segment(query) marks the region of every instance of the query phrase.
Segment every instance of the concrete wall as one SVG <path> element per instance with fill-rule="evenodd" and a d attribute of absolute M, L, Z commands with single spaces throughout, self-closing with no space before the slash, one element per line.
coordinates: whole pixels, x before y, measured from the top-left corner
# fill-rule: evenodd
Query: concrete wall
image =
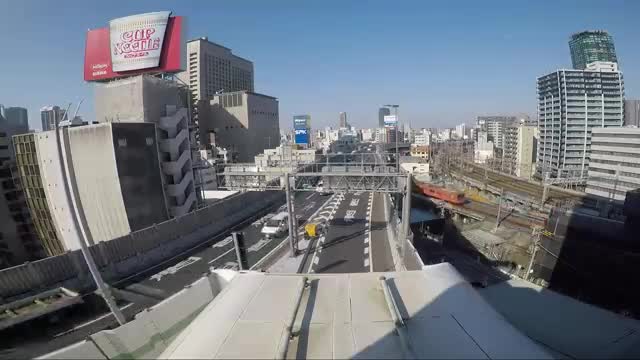
<path fill-rule="evenodd" d="M 58 154 L 55 131 L 47 131 L 35 135 L 35 142 L 38 164 L 39 164 L 42 183 L 47 203 L 58 237 L 61 241 L 65 250 L 75 250 L 80 249 L 79 235 L 74 225 L 72 214 L 64 188 L 64 182 L 60 160 Z"/>
<path fill-rule="evenodd" d="M 282 192 L 266 191 L 268 192 L 249 192 L 222 200 L 207 207 L 153 226 L 107 242 L 102 242 L 90 248 L 94 258 L 106 281 L 114 281 L 142 271 L 173 257 L 178 254 L 205 242 L 215 236 L 226 233 L 229 228 L 275 205 L 284 203 L 284 196 Z M 94 286 L 83 258 L 79 251 L 73 251 L 65 254 L 10 268 L 0 270 L 0 300 L 7 302 L 35 294 L 48 289 L 62 286 L 80 293 L 92 290 Z"/>
<path fill-rule="evenodd" d="M 88 339 L 42 356 L 37 359 L 93 359 L 136 358 L 141 359 L 158 358 L 161 354 L 187 325 L 218 295 L 234 275 L 222 270 L 210 274 L 201 278 L 174 295 L 149 309 L 136 315 L 134 319 L 126 324 L 111 330 L 104 330 L 91 335 Z"/>
<path fill-rule="evenodd" d="M 165 201 L 159 161 L 158 157 L 156 131 L 154 124 L 149 123 L 129 124 L 112 123 L 113 144 L 117 167 L 117 172 L 127 217 L 132 232 L 168 220 L 168 213 Z M 120 144 L 124 141 L 124 145 Z"/>
<path fill-rule="evenodd" d="M 119 178 L 114 150 L 114 141 L 110 124 L 103 124 L 83 126 L 68 129 L 69 151 L 67 155 L 71 159 L 72 167 L 69 177 L 70 181 L 75 183 L 79 197 L 76 201 L 82 208 L 87 226 L 89 244 L 106 241 L 129 234 L 131 230 L 129 225 Z M 64 193 L 64 188 L 57 190 Z"/>

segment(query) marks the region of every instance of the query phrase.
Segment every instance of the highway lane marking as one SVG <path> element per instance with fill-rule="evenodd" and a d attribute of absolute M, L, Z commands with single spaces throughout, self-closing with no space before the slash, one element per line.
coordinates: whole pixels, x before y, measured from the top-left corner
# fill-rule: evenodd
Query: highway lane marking
<path fill-rule="evenodd" d="M 370 267 L 370 265 L 369 258 L 365 258 L 364 261 L 364 266 L 366 267 Z"/>
<path fill-rule="evenodd" d="M 272 241 L 272 239 L 260 239 L 260 240 L 252 245 L 248 248 L 247 249 L 248 252 L 254 252 L 258 251 Z"/>
<path fill-rule="evenodd" d="M 183 268 L 188 266 L 201 260 L 202 259 L 199 257 L 192 256 L 180 262 L 175 265 L 165 269 L 158 273 L 151 276 L 148 280 L 155 280 L 159 283 L 163 277 L 167 275 L 171 275 L 176 273 Z"/>
<path fill-rule="evenodd" d="M 347 210 L 344 219 L 346 221 L 353 221 L 354 218 L 356 214 L 356 210 Z"/>
<path fill-rule="evenodd" d="M 309 200 L 310 198 L 314 196 L 314 193 L 311 193 L 310 195 L 305 198 L 305 200 Z"/>
<path fill-rule="evenodd" d="M 367 245 L 364 249 L 364 254 L 368 254 L 369 252 L 369 248 Z"/>
<path fill-rule="evenodd" d="M 319 244 L 318 246 L 315 247 L 315 248 L 312 260 L 310 263 L 309 268 L 307 272 L 309 273 L 313 272 L 313 265 L 316 264 L 316 266 L 319 262 L 318 252 L 321 247 Z M 325 239 L 325 236 L 321 236 L 318 240 L 318 243 L 320 244 L 324 243 Z"/>
<path fill-rule="evenodd" d="M 365 261 L 365 268 L 367 259 L 369 263 L 369 272 L 372 272 L 373 270 L 372 251 L 373 253 L 371 238 L 371 223 L 369 213 L 372 213 L 373 193 L 370 193 L 370 201 L 368 209 L 367 217 L 366 221 L 367 221 L 365 233 L 366 239 L 365 237 L 365 242 L 367 245 L 368 257 Z"/>
<path fill-rule="evenodd" d="M 216 261 L 223 257 L 232 251 L 234 251 L 235 248 L 231 248 L 221 255 L 208 262 L 208 264 L 211 264 Z"/>
<path fill-rule="evenodd" d="M 359 202 L 360 199 L 356 198 L 352 198 L 354 199 L 351 199 L 350 204 L 349 206 L 353 207 L 358 206 Z"/>
<path fill-rule="evenodd" d="M 101 320 L 109 316 L 112 316 L 112 313 L 109 312 L 97 318 L 84 323 L 78 325 L 70 329 L 60 333 L 54 335 L 53 337 L 55 338 L 66 335 L 89 325 Z M 122 311 L 134 305 L 136 303 L 130 303 L 120 308 L 121 312 Z"/>
<path fill-rule="evenodd" d="M 226 245 L 230 244 L 233 240 L 231 236 L 227 236 L 226 238 L 218 242 L 211 246 L 213 248 L 225 247 Z"/>

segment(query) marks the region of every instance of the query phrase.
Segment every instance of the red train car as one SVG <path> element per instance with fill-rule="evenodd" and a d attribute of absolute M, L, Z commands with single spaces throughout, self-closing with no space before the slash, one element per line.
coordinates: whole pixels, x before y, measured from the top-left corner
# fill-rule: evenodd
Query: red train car
<path fill-rule="evenodd" d="M 464 204 L 465 200 L 463 192 L 452 190 L 439 186 L 431 184 L 425 183 L 421 183 L 417 182 L 416 184 L 421 193 L 427 196 L 442 200 L 453 204 L 460 205 Z"/>

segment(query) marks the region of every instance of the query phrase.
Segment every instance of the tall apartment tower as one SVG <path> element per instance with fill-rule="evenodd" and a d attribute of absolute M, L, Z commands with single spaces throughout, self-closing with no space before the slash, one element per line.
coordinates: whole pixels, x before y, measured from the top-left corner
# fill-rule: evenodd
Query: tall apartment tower
<path fill-rule="evenodd" d="M 378 126 L 379 128 L 383 128 L 384 126 L 384 116 L 386 116 L 390 115 L 390 109 L 386 107 L 380 107 L 378 113 Z"/>
<path fill-rule="evenodd" d="M 476 126 L 481 130 L 486 132 L 488 137 L 488 141 L 493 142 L 494 147 L 502 149 L 504 145 L 505 127 L 517 120 L 516 116 L 505 116 L 500 115 L 496 116 L 478 116 L 476 122 Z"/>
<path fill-rule="evenodd" d="M 339 128 L 347 128 L 348 126 L 347 117 L 347 113 L 345 112 L 340 112 L 339 115 Z"/>
<path fill-rule="evenodd" d="M 40 109 L 41 117 L 42 131 L 54 130 L 56 126 L 64 117 L 66 111 L 62 109 L 58 106 L 47 106 Z"/>
<path fill-rule="evenodd" d="M 584 31 L 571 35 L 569 43 L 573 68 L 580 70 L 586 69 L 588 64 L 594 62 L 608 62 L 617 63 L 617 59 L 613 39 L 606 31 L 597 30 L 595 31 Z"/>
<path fill-rule="evenodd" d="M 549 176 L 554 177 L 586 177 L 589 165 L 591 142 L 591 132 L 593 128 L 619 127 L 623 125 L 624 84 L 622 74 L 615 65 L 613 70 L 609 67 L 605 70 L 598 68 L 579 70 L 559 70 L 537 78 L 538 114 L 538 125 L 540 133 L 536 174 L 541 177 Z"/>
<path fill-rule="evenodd" d="M 503 159 L 501 167 L 503 172 L 520 177 L 529 178 L 533 175 L 536 155 L 536 148 L 537 144 L 535 138 L 537 128 L 534 126 L 529 126 L 525 123 L 517 124 L 514 123 L 507 126 L 505 130 L 505 140 L 503 152 Z"/>

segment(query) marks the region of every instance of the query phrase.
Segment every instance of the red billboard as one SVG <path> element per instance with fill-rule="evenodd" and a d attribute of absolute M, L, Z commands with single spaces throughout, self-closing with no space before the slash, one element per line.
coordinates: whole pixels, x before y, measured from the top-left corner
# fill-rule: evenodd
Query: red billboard
<path fill-rule="evenodd" d="M 151 13 L 113 20 L 109 27 L 90 30 L 87 33 L 85 50 L 84 81 L 102 81 L 144 73 L 153 72 L 175 73 L 184 70 L 184 58 L 183 49 L 185 42 L 184 35 L 185 25 L 183 16 L 169 17 L 162 23 L 161 13 Z M 141 17 L 148 17 L 152 15 L 152 19 L 145 21 L 139 21 Z M 114 71 L 114 59 L 116 64 L 115 69 L 127 69 L 127 71 Z"/>

